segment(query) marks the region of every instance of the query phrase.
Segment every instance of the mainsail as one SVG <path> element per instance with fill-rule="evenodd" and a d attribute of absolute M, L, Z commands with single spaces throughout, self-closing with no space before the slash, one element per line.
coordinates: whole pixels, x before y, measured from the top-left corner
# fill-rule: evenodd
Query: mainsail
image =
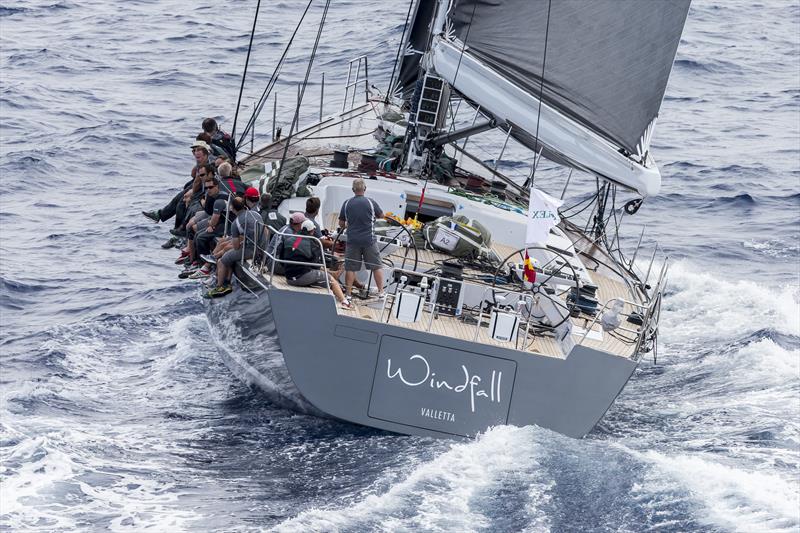
<path fill-rule="evenodd" d="M 431 50 L 434 68 L 459 91 L 511 126 L 513 136 L 525 144 L 543 146 L 546 154 L 637 190 L 643 195 L 654 194 L 660 185 L 660 175 L 647 154 L 652 127 L 659 110 L 691 0 L 454 0 L 448 14 L 449 34 L 440 35 L 433 40 Z M 587 151 L 573 146 L 577 141 L 586 144 L 587 133 L 592 145 Z M 633 163 L 640 168 L 626 170 Z"/>
<path fill-rule="evenodd" d="M 430 40 L 432 20 L 436 12 L 437 0 L 416 0 L 410 23 L 410 30 L 402 46 L 403 48 L 397 87 L 401 89 L 405 99 L 409 99 L 414 91 L 415 84 L 419 76 L 419 65 L 422 55 L 428 48 Z"/>

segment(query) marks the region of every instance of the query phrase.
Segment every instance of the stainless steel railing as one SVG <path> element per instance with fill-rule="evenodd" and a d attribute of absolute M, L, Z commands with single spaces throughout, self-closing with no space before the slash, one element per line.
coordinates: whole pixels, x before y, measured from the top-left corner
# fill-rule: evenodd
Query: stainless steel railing
<path fill-rule="evenodd" d="M 272 287 L 276 264 L 293 265 L 301 265 L 322 270 L 325 275 L 326 290 L 333 297 L 330 281 L 330 274 L 324 259 L 324 248 L 320 239 L 312 235 L 306 235 L 291 233 L 287 231 L 270 232 L 271 238 L 267 239 L 266 247 L 259 246 L 258 231 L 265 232 L 266 226 L 258 223 L 254 229 L 252 239 L 245 235 L 245 243 L 243 243 L 241 260 L 243 265 L 247 260 L 245 250 L 247 241 L 252 242 L 254 248 L 253 259 L 253 268 L 262 276 L 269 260 L 269 276 L 267 280 L 268 287 Z M 278 247 L 283 245 L 283 240 L 287 237 L 291 237 L 310 240 L 319 247 L 319 256 L 323 259 L 319 263 L 311 261 L 294 261 L 281 258 L 272 247 L 272 239 L 276 239 L 275 243 Z M 261 259 L 260 265 L 257 263 Z"/>
<path fill-rule="evenodd" d="M 362 81 L 364 84 L 365 102 L 369 101 L 368 61 L 367 56 L 362 55 L 350 60 L 348 66 L 348 74 L 345 88 L 341 112 L 348 110 L 347 105 L 348 96 L 351 95 L 351 100 L 349 109 L 355 108 L 355 100 L 358 90 L 358 86 Z M 364 68 L 364 77 L 360 78 L 362 63 Z M 355 74 L 353 70 L 354 63 L 356 65 Z"/>

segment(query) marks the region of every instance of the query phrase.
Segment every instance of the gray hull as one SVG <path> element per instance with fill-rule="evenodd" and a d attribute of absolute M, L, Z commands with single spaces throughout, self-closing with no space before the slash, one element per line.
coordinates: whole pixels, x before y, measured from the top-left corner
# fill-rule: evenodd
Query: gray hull
<path fill-rule="evenodd" d="M 440 437 L 471 437 L 497 424 L 538 425 L 578 439 L 591 430 L 616 398 L 636 367 L 635 361 L 579 346 L 564 360 L 458 340 L 390 325 L 338 315 L 331 297 L 272 288 L 258 298 L 239 293 L 236 307 L 248 306 L 247 324 L 266 330 L 276 329 L 283 361 L 292 385 L 285 383 L 279 393 L 294 396 L 291 402 L 308 411 L 306 403 L 334 417 L 354 423 L 405 434 Z M 266 354 L 262 343 L 261 351 L 253 347 L 249 356 L 227 354 L 226 361 L 236 374 L 274 394 L 280 359 L 274 354 Z M 252 316 L 260 308 L 261 317 Z M 236 311 L 232 316 L 246 318 Z"/>

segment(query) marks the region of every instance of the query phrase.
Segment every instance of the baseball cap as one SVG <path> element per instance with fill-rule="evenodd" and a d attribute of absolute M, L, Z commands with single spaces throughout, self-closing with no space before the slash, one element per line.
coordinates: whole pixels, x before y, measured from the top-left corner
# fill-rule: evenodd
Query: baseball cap
<path fill-rule="evenodd" d="M 290 219 L 290 223 L 293 224 L 299 224 L 303 223 L 306 219 L 305 215 L 300 212 L 296 212 L 291 214 Z"/>
<path fill-rule="evenodd" d="M 201 140 L 196 140 L 191 147 L 193 151 L 195 148 L 199 148 L 204 149 L 207 153 L 211 153 L 211 149 L 210 147 L 205 141 Z"/>
<path fill-rule="evenodd" d="M 259 191 L 254 187 L 248 187 L 243 195 L 247 198 L 254 199 L 258 200 L 260 196 Z"/>
<path fill-rule="evenodd" d="M 316 228 L 314 222 L 308 219 L 306 219 L 302 224 L 301 229 L 305 230 L 309 232 L 313 232 Z"/>

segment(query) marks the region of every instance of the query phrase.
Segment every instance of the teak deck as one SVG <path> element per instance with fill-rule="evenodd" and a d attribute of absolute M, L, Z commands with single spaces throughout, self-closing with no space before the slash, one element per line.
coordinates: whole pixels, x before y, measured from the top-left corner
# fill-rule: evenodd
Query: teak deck
<path fill-rule="evenodd" d="M 383 313 L 384 323 L 451 338 L 520 350 L 552 357 L 563 358 L 567 357 L 560 344 L 550 333 L 539 333 L 534 336 L 532 327 L 527 340 L 524 339 L 524 326 L 520 325 L 520 331 L 517 342 L 504 342 L 493 339 L 487 334 L 489 319 L 488 314 L 484 313 L 483 324 L 476 341 L 476 321 L 470 317 L 469 322 L 462 317 L 455 317 L 439 313 L 432 320 L 426 304 L 420 321 L 413 323 L 405 323 L 391 317 L 388 307 Z M 603 331 L 598 323 L 593 325 L 592 332 L 602 332 L 602 340 L 596 340 L 588 337 L 583 341 L 583 345 L 624 357 L 632 357 L 634 350 L 634 343 L 627 343 Z M 600 308 L 606 301 L 619 297 L 630 300 L 634 297 L 624 283 L 613 280 L 602 274 L 592 271 L 591 276 L 597 287 L 597 297 Z M 337 313 L 361 320 L 380 321 L 384 302 L 376 299 L 360 300 L 354 297 L 352 309 L 346 310 L 337 305 Z M 272 284 L 276 289 L 325 294 L 327 289 L 320 287 L 298 287 L 289 285 L 283 276 L 275 275 L 272 279 Z M 449 256 L 430 250 L 419 250 L 419 267 L 423 270 L 438 260 L 447 259 Z M 583 314 L 578 317 L 570 318 L 574 327 L 584 330 L 594 319 Z M 514 251 L 509 247 L 496 244 L 492 248 L 502 258 Z M 573 342 L 578 343 L 584 335 L 572 331 Z M 397 265 L 403 259 L 402 255 L 394 254 L 389 257 L 394 259 Z M 625 305 L 625 312 L 631 312 L 630 306 Z"/>

